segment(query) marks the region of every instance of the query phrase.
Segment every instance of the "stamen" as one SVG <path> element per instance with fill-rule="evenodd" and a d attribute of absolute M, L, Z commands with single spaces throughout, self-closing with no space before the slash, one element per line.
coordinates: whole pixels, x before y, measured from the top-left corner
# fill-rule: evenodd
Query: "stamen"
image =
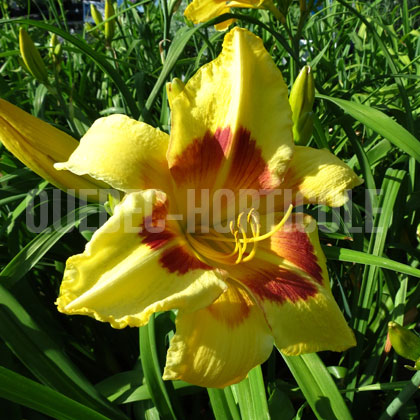
<path fill-rule="evenodd" d="M 283 217 L 281 221 L 270 231 L 263 235 L 255 237 L 254 237 L 248 240 L 251 242 L 257 242 L 262 241 L 269 238 L 270 237 L 275 233 L 281 229 L 289 217 L 292 211 L 294 205 L 290 205 L 286 213 Z"/>
<path fill-rule="evenodd" d="M 250 223 L 249 219 L 250 219 L 249 215 L 251 215 L 251 211 L 248 216 L 248 222 L 250 225 L 252 233 L 252 235 L 254 238 L 259 236 L 260 227 L 259 223 L 254 220 L 254 223 Z M 257 243 L 255 240 L 253 243 L 253 247 L 251 251 L 242 261 L 245 262 L 252 260 L 256 253 L 257 247 Z"/>
<path fill-rule="evenodd" d="M 238 256 L 235 262 L 235 264 L 238 264 L 240 262 L 241 262 L 243 255 L 246 250 L 247 246 L 247 240 L 246 231 L 241 227 L 243 226 L 238 225 L 240 232 L 241 230 L 242 236 L 242 242 L 240 239 L 236 238 L 238 246 Z M 241 242 L 243 243 L 242 247 L 240 246 Z"/>
<path fill-rule="evenodd" d="M 186 235 L 192 247 L 198 255 L 206 259 L 224 264 L 238 264 L 242 262 L 247 262 L 253 259 L 256 254 L 258 243 L 271 237 L 283 227 L 292 212 L 293 207 L 291 204 L 280 222 L 272 229 L 266 233 L 260 236 L 260 224 L 253 208 L 248 212 L 246 219 L 246 224 L 250 226 L 252 236 L 248 238 L 246 230 L 241 221 L 246 212 L 241 212 L 238 216 L 236 222 L 236 229 L 233 221 L 230 222 L 229 227 L 233 238 L 229 238 L 213 229 L 210 229 L 209 233 L 205 235 L 198 235 L 196 239 L 190 234 Z M 218 251 L 212 246 L 203 241 L 209 241 L 214 243 L 218 243 L 222 251 Z M 252 250 L 247 254 L 247 249 L 249 244 L 252 244 Z M 234 248 L 229 247 L 228 243 L 235 244 Z"/>
<path fill-rule="evenodd" d="M 244 212 L 242 212 L 238 215 L 237 222 L 237 226 L 240 227 L 241 225 L 241 219 L 244 214 Z"/>
<path fill-rule="evenodd" d="M 233 220 L 231 220 L 229 225 L 230 229 L 230 230 L 233 236 L 235 234 L 234 229 L 234 224 Z"/>

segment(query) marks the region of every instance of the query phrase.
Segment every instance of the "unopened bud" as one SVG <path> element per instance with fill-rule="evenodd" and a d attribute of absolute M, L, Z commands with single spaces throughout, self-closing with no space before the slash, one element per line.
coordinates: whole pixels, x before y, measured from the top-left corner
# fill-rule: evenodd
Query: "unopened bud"
<path fill-rule="evenodd" d="M 46 68 L 44 63 L 39 53 L 32 40 L 26 31 L 22 28 L 20 28 L 19 33 L 19 40 L 20 52 L 23 60 L 28 71 L 39 81 L 44 84 L 48 84 L 48 76 Z"/>
<path fill-rule="evenodd" d="M 51 36 L 50 41 L 50 46 L 53 51 L 54 49 L 54 48 L 58 43 L 59 45 L 59 42 L 56 34 L 54 32 Z"/>
<path fill-rule="evenodd" d="M 414 333 L 408 329 L 400 325 L 393 321 L 388 323 L 388 327 L 389 337 L 392 345 L 397 354 L 407 359 L 411 360 L 415 362 L 420 358 L 420 338 Z"/>
<path fill-rule="evenodd" d="M 290 94 L 289 101 L 293 115 L 293 134 L 295 142 L 300 145 L 306 145 L 311 137 L 313 128 L 313 122 L 312 111 L 315 98 L 315 90 L 314 81 L 311 69 L 309 66 L 305 66 L 300 72 L 293 85 Z"/>
<path fill-rule="evenodd" d="M 167 95 L 169 104 L 172 109 L 172 103 L 175 98 L 176 97 L 182 92 L 185 86 L 185 84 L 178 78 L 174 78 L 171 82 L 166 84 Z"/>
<path fill-rule="evenodd" d="M 268 10 L 279 20 L 283 22 L 285 22 L 285 17 L 281 11 L 277 8 L 273 1 L 274 0 L 265 0 L 261 1 L 258 7 L 258 8 L 262 8 Z"/>
<path fill-rule="evenodd" d="M 115 30 L 115 24 L 116 26 L 115 18 L 111 19 L 110 18 L 115 15 L 115 10 L 112 3 L 112 0 L 106 0 L 105 5 L 105 20 L 109 19 L 111 20 L 106 21 L 105 24 L 105 39 L 109 42 L 111 42 L 114 36 Z"/>
<path fill-rule="evenodd" d="M 93 3 L 91 3 L 90 7 L 91 15 L 96 25 L 98 25 L 103 22 L 103 19 L 101 14 Z"/>
<path fill-rule="evenodd" d="M 174 14 L 178 9 L 182 1 L 183 0 L 171 0 L 169 8 L 171 14 Z"/>
<path fill-rule="evenodd" d="M 55 33 L 51 36 L 50 43 L 50 57 L 51 55 L 53 61 L 56 66 L 59 65 L 61 59 L 62 49 L 62 45 L 59 41 Z"/>

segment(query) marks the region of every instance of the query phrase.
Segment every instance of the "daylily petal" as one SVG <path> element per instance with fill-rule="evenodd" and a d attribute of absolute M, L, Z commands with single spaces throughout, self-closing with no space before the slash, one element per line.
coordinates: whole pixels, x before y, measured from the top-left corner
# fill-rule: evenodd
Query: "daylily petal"
<path fill-rule="evenodd" d="M 204 0 L 194 0 L 189 4 L 185 10 L 184 15 L 191 21 L 196 24 L 198 23 L 205 22 L 213 18 L 229 12 L 230 10 L 226 5 L 226 1 Z"/>
<path fill-rule="evenodd" d="M 227 188 L 232 190 L 270 188 L 278 185 L 293 154 L 292 124 L 291 113 L 287 95 L 287 89 L 280 72 L 264 47 L 261 39 L 241 28 L 235 28 L 225 36 L 222 53 L 215 60 L 204 66 L 190 79 L 181 93 L 172 99 L 172 123 L 171 140 L 167 156 L 172 176 L 179 188 Z"/>
<path fill-rule="evenodd" d="M 164 227 L 154 223 L 163 219 L 166 212 L 166 197 L 164 193 L 152 190 L 128 194 L 116 208 L 113 216 L 93 236 L 84 253 L 69 258 L 57 302 L 59 311 L 68 314 L 82 314 L 91 316 L 101 321 L 106 321 L 116 328 L 145 325 L 152 313 L 177 308 L 193 311 L 209 305 L 225 290 L 226 286 L 221 277 L 191 254 L 174 226 L 168 225 Z"/>
<path fill-rule="evenodd" d="M 328 151 L 323 149 L 322 150 L 301 146 L 296 146 L 292 160 L 281 187 L 284 189 L 291 189 L 292 193 L 293 199 L 305 203 L 314 203 L 323 204 L 334 207 L 340 207 L 348 201 L 348 196 L 346 191 L 355 187 L 363 183 L 363 180 L 356 175 L 347 165 L 334 155 Z"/>
<path fill-rule="evenodd" d="M 234 284 L 229 284 L 229 288 L 211 305 L 198 311 L 189 313 L 179 312 L 176 321 L 176 333 L 171 341 L 167 356 L 166 365 L 163 378 L 170 380 L 181 379 L 193 384 L 201 386 L 221 388 L 242 380 L 253 367 L 264 362 L 270 355 L 273 345 L 273 339 L 262 312 L 242 287 Z"/>
<path fill-rule="evenodd" d="M 61 173 L 56 171 L 53 166 L 55 162 L 67 159 L 79 144 L 73 137 L 45 122 L 27 113 L 19 108 L 0 98 L 0 140 L 8 150 L 30 169 L 54 185 L 64 190 L 70 189 L 81 190 L 96 190 L 100 188 L 107 188 L 106 184 L 97 181 L 88 177 L 80 177 L 67 171 Z"/>
<path fill-rule="evenodd" d="M 184 14 L 189 20 L 196 24 L 204 22 L 221 15 L 225 13 L 229 13 L 231 8 L 265 8 L 271 10 L 278 18 L 278 11 L 271 0 L 250 0 L 234 1 L 212 0 L 193 0 L 187 7 Z M 235 21 L 233 18 L 215 25 L 217 30 L 225 30 L 229 25 Z"/>
<path fill-rule="evenodd" d="M 144 123 L 139 122 L 124 115 L 115 114 L 110 116 L 98 119 L 82 138 L 78 147 L 66 162 L 55 165 L 56 169 L 67 169 L 79 175 L 87 174 L 95 178 L 106 182 L 116 188 L 125 191 L 133 189 L 164 188 L 168 182 L 168 168 L 165 156 L 169 139 L 167 134 Z"/>
<path fill-rule="evenodd" d="M 267 321 L 271 328 L 277 347 L 286 354 L 290 355 L 327 350 L 342 351 L 355 345 L 354 337 L 330 291 L 325 257 L 319 243 L 315 220 L 308 215 L 294 214 L 279 231 L 261 245 L 254 258 L 250 262 L 228 269 L 230 276 L 243 283 L 250 291 L 263 310 Z"/>

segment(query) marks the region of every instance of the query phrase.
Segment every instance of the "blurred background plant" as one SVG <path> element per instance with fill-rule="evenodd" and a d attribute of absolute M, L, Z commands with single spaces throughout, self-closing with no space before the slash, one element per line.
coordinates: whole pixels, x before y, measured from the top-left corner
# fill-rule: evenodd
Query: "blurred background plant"
<path fill-rule="evenodd" d="M 366 189 L 355 189 L 351 202 L 342 209 L 312 206 L 304 210 L 318 217 L 334 295 L 355 332 L 359 346 L 342 354 L 328 353 L 291 358 L 274 351 L 263 367 L 254 369 L 246 380 L 225 390 L 203 389 L 183 383 L 163 383 L 160 378 L 168 341 L 174 328 L 172 313 L 158 314 L 140 335 L 135 328 L 118 331 L 85 317 L 70 317 L 59 314 L 54 305 L 67 256 L 81 252 L 92 233 L 86 226 L 97 227 L 103 220 L 103 206 L 73 201 L 70 209 L 66 196 L 26 168 L 0 144 L 0 265 L 0 412 L 4 418 L 123 419 L 185 418 L 222 419 L 313 419 L 387 418 L 418 419 L 420 399 L 411 383 L 413 373 L 403 368 L 405 362 L 392 352 L 384 352 L 389 320 L 417 329 L 420 303 L 419 239 L 416 235 L 420 205 L 420 84 L 420 8 L 416 0 L 351 2 L 343 0 L 277 1 L 276 5 L 285 18 L 278 20 L 267 10 L 239 9 L 193 28 L 182 16 L 187 3 L 173 0 L 108 3 L 107 15 L 90 21 L 80 2 L 46 0 L 0 2 L 0 96 L 79 139 L 96 118 L 120 112 L 170 131 L 170 116 L 165 83 L 177 77 L 186 82 L 200 66 L 218 56 L 224 33 L 214 30 L 214 24 L 234 16 L 239 24 L 261 36 L 290 88 L 303 66 L 311 66 L 316 92 L 312 118 L 313 132 L 305 135 L 305 142 L 317 148 L 328 148 L 355 169 L 364 179 Z M 37 52 L 38 73 L 29 69 L 19 47 L 19 32 L 24 30 Z M 41 212 L 48 212 L 55 227 L 36 234 L 28 229 L 25 216 L 29 212 L 39 221 Z M 403 404 L 394 404 L 400 390 L 406 397 Z"/>

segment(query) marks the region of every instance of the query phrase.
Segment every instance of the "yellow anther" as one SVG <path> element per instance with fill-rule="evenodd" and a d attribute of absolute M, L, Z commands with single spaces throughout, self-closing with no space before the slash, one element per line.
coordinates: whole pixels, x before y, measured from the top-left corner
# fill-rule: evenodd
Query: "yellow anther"
<path fill-rule="evenodd" d="M 256 254 L 258 242 L 268 239 L 282 228 L 292 212 L 293 207 L 291 204 L 280 222 L 275 227 L 265 234 L 260 235 L 260 224 L 253 208 L 248 212 L 246 219 L 247 225 L 249 225 L 251 230 L 251 236 L 247 237 L 247 226 L 243 226 L 241 222 L 245 212 L 241 212 L 237 218 L 236 228 L 233 219 L 229 224 L 230 231 L 233 237 L 228 237 L 214 229 L 210 229 L 208 234 L 204 235 L 198 234 L 195 238 L 190 234 L 186 235 L 193 249 L 201 256 L 200 260 L 206 260 L 226 264 L 237 264 L 252 260 Z M 252 249 L 246 256 L 248 245 L 252 244 Z M 227 244 L 236 244 L 233 248 Z"/>

